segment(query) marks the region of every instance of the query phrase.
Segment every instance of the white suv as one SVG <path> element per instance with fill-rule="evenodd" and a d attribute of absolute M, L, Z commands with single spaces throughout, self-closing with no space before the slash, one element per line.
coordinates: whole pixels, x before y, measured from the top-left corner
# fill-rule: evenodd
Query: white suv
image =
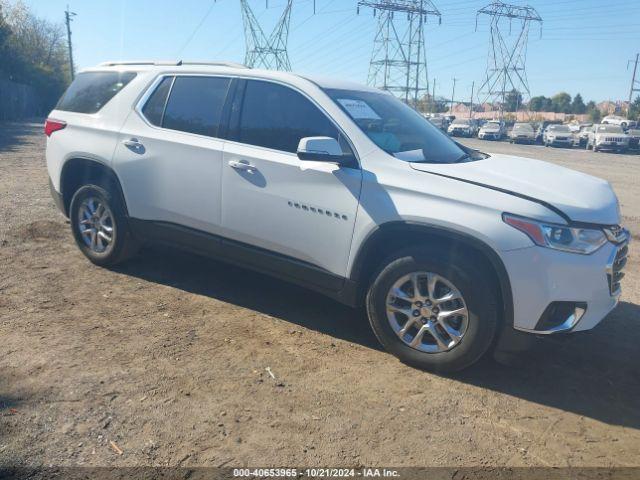
<path fill-rule="evenodd" d="M 171 244 L 286 279 L 323 293 L 350 306 L 365 306 L 376 336 L 389 351 L 411 365 L 442 371 L 458 370 L 473 364 L 499 342 L 507 347 L 516 331 L 543 334 L 592 329 L 617 304 L 627 252 L 628 232 L 621 227 L 618 201 L 608 182 L 547 163 L 505 155 L 480 153 L 457 144 L 416 112 L 389 94 L 352 83 L 217 64 L 150 63 L 106 64 L 79 74 L 46 122 L 47 160 L 53 196 L 60 209 L 69 217 L 78 248 L 95 264 L 109 266 L 127 259 L 144 241 Z"/>

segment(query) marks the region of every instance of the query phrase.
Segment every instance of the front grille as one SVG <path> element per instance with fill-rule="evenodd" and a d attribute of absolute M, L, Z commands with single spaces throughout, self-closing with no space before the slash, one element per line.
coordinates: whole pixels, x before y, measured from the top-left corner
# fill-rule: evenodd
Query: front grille
<path fill-rule="evenodd" d="M 559 136 L 555 138 L 557 139 L 555 140 L 563 141 L 568 140 L 568 137 L 560 136 Z"/>
<path fill-rule="evenodd" d="M 605 137 L 605 142 L 623 142 L 624 140 L 623 138 L 619 137 Z"/>
<path fill-rule="evenodd" d="M 624 275 L 624 268 L 626 265 L 628 257 L 628 243 L 625 243 L 618 248 L 613 259 L 608 267 L 608 277 L 610 292 L 611 295 L 616 295 L 620 293 L 621 287 L 620 283 Z"/>

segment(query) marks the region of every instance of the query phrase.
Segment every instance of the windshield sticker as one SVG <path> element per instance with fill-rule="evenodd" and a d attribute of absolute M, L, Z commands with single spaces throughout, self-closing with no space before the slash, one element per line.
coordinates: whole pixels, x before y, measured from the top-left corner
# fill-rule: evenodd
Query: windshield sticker
<path fill-rule="evenodd" d="M 349 99 L 338 99 L 338 101 L 347 111 L 352 118 L 357 120 L 359 119 L 363 119 L 380 120 L 381 118 L 367 103 L 361 100 Z"/>

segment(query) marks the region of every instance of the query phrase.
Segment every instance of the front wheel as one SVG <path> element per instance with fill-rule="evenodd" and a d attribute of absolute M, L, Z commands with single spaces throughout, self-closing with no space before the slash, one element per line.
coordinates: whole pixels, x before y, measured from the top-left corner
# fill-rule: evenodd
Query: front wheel
<path fill-rule="evenodd" d="M 378 273 L 368 292 L 366 304 L 369 320 L 378 339 L 387 350 L 407 364 L 429 370 L 444 372 L 460 371 L 478 361 L 490 348 L 498 330 L 497 296 L 493 282 L 487 280 L 491 276 L 469 256 L 446 258 L 442 253 L 419 249 L 409 249 L 388 262 Z"/>
<path fill-rule="evenodd" d="M 100 266 L 111 266 L 122 262 L 132 256 L 137 250 L 137 243 L 130 232 L 128 223 L 125 217 L 123 206 L 109 191 L 100 186 L 94 185 L 86 185 L 78 190 L 73 197 L 70 206 L 70 221 L 73 235 L 78 246 L 84 255 L 93 263 Z"/>

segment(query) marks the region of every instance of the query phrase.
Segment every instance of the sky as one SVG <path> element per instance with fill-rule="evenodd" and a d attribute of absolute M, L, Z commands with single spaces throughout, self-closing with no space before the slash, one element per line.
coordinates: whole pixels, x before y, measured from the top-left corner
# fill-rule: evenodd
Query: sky
<path fill-rule="evenodd" d="M 243 62 L 245 52 L 244 33 L 239 0 L 24 0 L 36 14 L 54 21 L 63 21 L 67 4 L 77 15 L 72 23 L 74 55 L 77 68 L 90 67 L 107 60 L 176 59 Z M 531 26 L 526 64 L 531 94 L 550 96 L 561 91 L 580 93 L 586 101 L 628 99 L 633 67 L 627 63 L 640 51 L 640 0 L 514 0 L 510 3 L 533 6 L 543 19 L 542 28 Z M 357 14 L 357 0 L 316 0 L 316 14 L 313 13 L 313 0 L 294 0 L 289 41 L 289 53 L 293 72 L 336 77 L 366 83 L 377 22 L 370 9 L 364 8 Z M 433 0 L 442 15 L 442 24 L 430 19 L 426 31 L 428 77 L 436 84 L 436 95 L 450 98 L 456 77 L 455 100 L 469 100 L 473 81 L 476 87 L 485 80 L 490 40 L 488 18 L 480 18 L 476 30 L 476 12 L 492 0 Z M 285 0 L 265 0 L 248 0 L 265 31 L 270 32 L 284 9 Z M 503 26 L 507 41 L 515 40 L 515 23 L 510 36 L 507 22 Z"/>

